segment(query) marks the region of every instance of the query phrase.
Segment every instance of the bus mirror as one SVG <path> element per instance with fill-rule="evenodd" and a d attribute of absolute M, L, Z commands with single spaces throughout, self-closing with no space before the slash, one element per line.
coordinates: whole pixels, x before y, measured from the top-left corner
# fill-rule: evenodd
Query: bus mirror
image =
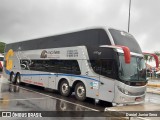
<path fill-rule="evenodd" d="M 130 54 L 130 50 L 127 46 L 115 45 L 102 45 L 99 47 L 104 47 L 116 49 L 120 49 L 123 50 L 124 54 L 124 59 L 126 64 L 130 64 L 131 57 Z"/>
<path fill-rule="evenodd" d="M 159 66 L 159 60 L 157 55 L 152 53 L 143 52 L 144 56 L 145 55 L 153 56 L 155 60 L 156 64 L 157 69 Z"/>

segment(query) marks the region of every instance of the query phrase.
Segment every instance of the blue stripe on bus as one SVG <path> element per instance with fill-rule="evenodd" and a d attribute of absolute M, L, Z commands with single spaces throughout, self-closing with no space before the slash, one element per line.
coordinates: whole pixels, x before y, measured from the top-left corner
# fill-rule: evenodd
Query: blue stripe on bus
<path fill-rule="evenodd" d="M 77 75 L 69 74 L 63 74 L 59 73 L 61 74 L 21 74 L 21 76 L 41 76 L 39 75 L 44 76 L 58 76 L 56 75 L 61 76 L 67 76 L 74 77 L 87 79 L 92 80 L 99 82 L 99 80 L 92 78 L 84 76 Z M 10 75 L 11 72 L 9 70 L 5 70 L 6 74 Z"/>
<path fill-rule="evenodd" d="M 11 72 L 9 70 L 5 69 L 5 73 L 9 75 L 10 75 Z"/>

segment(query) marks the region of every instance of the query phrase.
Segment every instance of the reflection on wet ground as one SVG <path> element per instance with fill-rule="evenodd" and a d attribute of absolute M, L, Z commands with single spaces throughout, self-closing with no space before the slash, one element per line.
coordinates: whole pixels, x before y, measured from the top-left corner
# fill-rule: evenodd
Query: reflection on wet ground
<path fill-rule="evenodd" d="M 92 99 L 88 99 L 84 102 L 77 101 L 73 95 L 69 97 L 64 97 L 60 95 L 57 91 L 55 91 L 48 89 L 44 89 L 44 88 L 26 84 L 27 85 L 21 85 L 19 86 L 10 84 L 7 82 L 3 82 L 5 83 L 0 83 L 0 111 L 103 111 L 106 106 L 101 104 L 99 104 Z M 128 119 L 130 118 L 126 118 L 100 117 L 55 117 L 53 118 L 39 118 L 37 119 L 43 120 L 43 119 L 47 120 L 54 119 L 59 119 L 68 120 L 72 119 L 85 120 L 85 119 L 90 120 L 88 119 L 95 120 L 104 120 L 102 119 L 109 120 L 115 120 Z M 160 95 L 148 94 L 146 96 L 146 103 L 151 103 L 155 102 L 156 104 L 160 103 Z M 146 119 L 153 120 L 158 120 L 158 118 L 153 118 L 148 118 Z M 132 118 L 129 120 L 140 120 L 137 118 Z M 16 120 L 19 118 L 11 118 L 11 120 Z M 7 120 L 10 118 L 4 118 L 1 120 Z M 25 118 L 26 120 L 30 120 L 30 118 Z M 38 118 L 32 118 L 33 120 Z"/>
<path fill-rule="evenodd" d="M 34 111 L 78 111 L 90 111 L 93 109 L 90 109 L 74 104 L 69 103 L 62 100 L 50 98 L 46 96 L 36 93 L 22 89 L 18 86 L 16 86 L 9 84 L 2 83 L 1 87 L 0 104 L 0 110 L 3 111 L 7 110 L 12 111 L 27 111 L 25 110 Z"/>
<path fill-rule="evenodd" d="M 160 95 L 158 94 L 151 93 L 147 93 L 146 95 L 145 102 L 148 103 L 152 103 L 159 104 L 160 106 Z"/>
<path fill-rule="evenodd" d="M 60 96 L 57 92 L 49 90 L 44 90 L 44 88 L 28 85 L 18 86 L 7 83 L 0 83 L 0 111 L 97 111 L 104 110 L 105 106 L 95 105 L 96 103 L 95 104 L 94 100 L 88 99 L 88 100 L 84 102 L 80 102 L 78 101 L 72 96 L 69 98 L 64 97 Z M 102 119 L 109 120 L 107 119 L 112 120 L 111 116 L 110 118 L 102 117 L 62 117 L 58 116 L 60 117 L 48 118 L 39 118 L 37 119 L 43 120 L 43 119 L 47 120 L 54 119 L 60 119 L 67 120 L 74 119 L 83 120 L 87 119 L 88 120 L 90 119 L 95 120 L 93 119 L 100 120 L 104 120 Z M 7 120 L 10 118 L 2 118 L 2 120 Z M 12 120 L 16 120 L 19 118 L 12 118 Z M 24 118 L 22 119 L 30 120 L 30 118 Z M 33 120 L 38 118 L 32 118 Z M 33 92 L 33 90 L 36 91 L 38 92 Z"/>
<path fill-rule="evenodd" d="M 87 98 L 85 102 L 81 102 L 77 100 L 76 99 L 74 95 L 74 93 L 69 97 L 64 97 L 60 95 L 57 91 L 54 91 L 50 89 L 44 89 L 44 88 L 32 85 L 31 85 L 25 84 L 27 85 L 21 85 L 20 88 L 26 90 L 30 92 L 34 92 L 34 94 L 41 94 L 43 97 L 44 95 L 53 99 L 58 99 L 69 102 L 70 103 L 74 104 L 78 105 L 77 104 L 84 107 L 85 105 L 85 107 L 89 107 L 92 110 L 100 111 L 104 111 L 104 110 L 106 106 L 106 104 L 97 103 L 94 99 Z"/>

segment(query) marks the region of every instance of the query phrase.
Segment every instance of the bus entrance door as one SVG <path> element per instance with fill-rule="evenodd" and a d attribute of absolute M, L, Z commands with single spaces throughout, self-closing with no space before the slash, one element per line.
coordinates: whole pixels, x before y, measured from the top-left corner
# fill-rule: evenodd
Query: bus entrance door
<path fill-rule="evenodd" d="M 104 100 L 110 102 L 112 102 L 114 98 L 114 80 L 106 80 L 106 78 L 101 77 L 100 80 L 99 95 L 99 99 Z"/>

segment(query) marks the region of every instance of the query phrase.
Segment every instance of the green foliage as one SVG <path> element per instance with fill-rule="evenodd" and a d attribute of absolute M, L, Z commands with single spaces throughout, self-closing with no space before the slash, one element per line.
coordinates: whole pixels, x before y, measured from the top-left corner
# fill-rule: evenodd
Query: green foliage
<path fill-rule="evenodd" d="M 145 61 L 148 61 L 149 60 L 149 56 L 145 54 L 144 57 Z"/>
<path fill-rule="evenodd" d="M 149 61 L 150 62 L 154 59 L 153 56 L 148 55 L 144 55 L 144 58 L 147 63 Z"/>
<path fill-rule="evenodd" d="M 160 51 L 155 51 L 154 54 L 156 54 L 160 59 Z"/>
<path fill-rule="evenodd" d="M 0 53 L 4 53 L 5 43 L 1 42 L 0 43 Z"/>
<path fill-rule="evenodd" d="M 154 60 L 154 57 L 150 55 L 144 55 L 144 58 L 147 63 L 148 61 L 151 62 Z M 160 51 L 155 51 L 154 54 L 156 54 L 159 58 L 160 60 Z"/>

